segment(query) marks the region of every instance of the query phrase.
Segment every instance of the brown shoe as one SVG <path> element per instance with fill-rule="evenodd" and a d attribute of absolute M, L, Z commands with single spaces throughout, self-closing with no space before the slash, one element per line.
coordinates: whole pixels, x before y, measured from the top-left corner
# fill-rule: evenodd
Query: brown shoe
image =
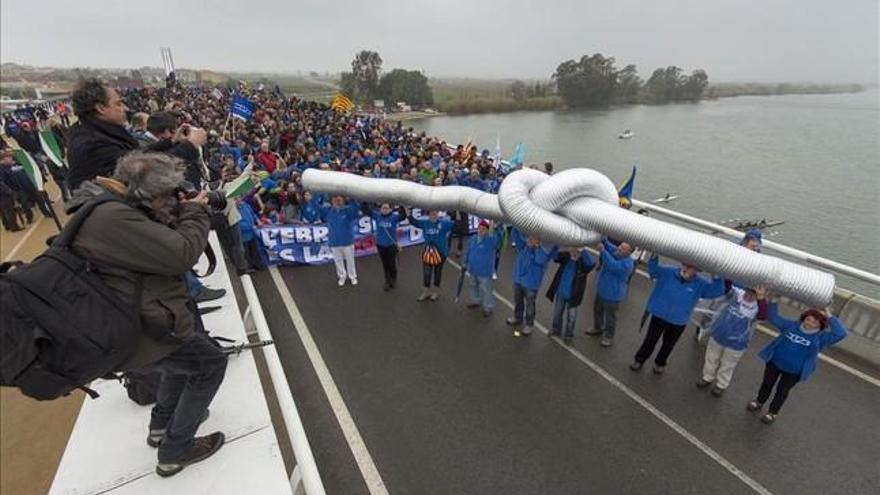
<path fill-rule="evenodd" d="M 170 477 L 180 472 L 187 466 L 206 459 L 214 454 L 221 448 L 225 441 L 225 435 L 221 432 L 216 432 L 209 435 L 201 437 L 196 437 L 193 444 L 187 452 L 181 457 L 173 462 L 163 463 L 158 463 L 156 467 L 157 474 L 162 477 Z"/>

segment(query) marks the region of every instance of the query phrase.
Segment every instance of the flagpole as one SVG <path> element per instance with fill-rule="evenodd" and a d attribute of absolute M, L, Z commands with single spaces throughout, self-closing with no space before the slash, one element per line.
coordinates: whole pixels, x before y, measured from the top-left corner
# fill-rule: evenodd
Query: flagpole
<path fill-rule="evenodd" d="M 221 137 L 224 136 L 228 125 L 231 118 L 231 114 L 232 113 L 228 114 L 226 121 L 225 121 L 223 129 L 221 133 Z M 234 128 L 233 131 L 234 133 Z"/>
<path fill-rule="evenodd" d="M 43 190 L 42 193 L 42 200 L 49 211 L 52 218 L 59 232 L 62 230 L 62 226 L 54 209 L 54 204 L 49 198 L 47 191 Z"/>

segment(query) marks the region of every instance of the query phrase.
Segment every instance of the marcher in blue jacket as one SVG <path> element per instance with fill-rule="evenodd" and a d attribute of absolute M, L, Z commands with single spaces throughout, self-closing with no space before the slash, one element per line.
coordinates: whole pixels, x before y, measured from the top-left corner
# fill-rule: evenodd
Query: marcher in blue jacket
<path fill-rule="evenodd" d="M 248 270 L 261 270 L 265 269 L 265 265 L 261 251 L 261 243 L 258 233 L 258 217 L 249 203 L 238 198 L 236 200 L 241 218 L 239 225 L 241 232 L 241 239 L 244 249 L 247 266 Z"/>
<path fill-rule="evenodd" d="M 448 217 L 440 218 L 438 211 L 429 211 L 427 218 L 418 219 L 408 212 L 407 217 L 413 226 L 422 230 L 425 247 L 422 257 L 423 265 L 423 291 L 417 299 L 420 303 L 426 300 L 437 301 L 439 294 L 436 289 L 440 286 L 443 268 L 448 254 L 448 239 L 452 229 L 453 223 Z M 435 289 L 431 291 L 432 282 Z"/>
<path fill-rule="evenodd" d="M 501 229 L 491 229 L 490 222 L 481 219 L 478 226 L 478 232 L 470 237 L 464 261 L 467 272 L 470 276 L 469 284 L 471 297 L 471 302 L 467 304 L 467 308 L 472 309 L 482 307 L 483 315 L 487 317 L 492 314 L 495 302 L 493 293 L 494 291 L 492 275 L 494 271 L 495 254 L 501 243 Z"/>
<path fill-rule="evenodd" d="M 590 335 L 602 335 L 601 346 L 608 347 L 612 345 L 616 329 L 616 316 L 620 303 L 625 299 L 631 274 L 634 268 L 634 261 L 630 256 L 633 248 L 627 243 L 623 242 L 616 246 L 604 239 L 600 246 L 600 264 L 593 310 L 594 314 L 594 327 L 584 332 Z"/>
<path fill-rule="evenodd" d="M 768 321 L 780 331 L 779 336 L 764 348 L 758 355 L 767 363 L 757 398 L 746 406 L 752 412 L 759 411 L 770 395 L 775 385 L 776 391 L 767 413 L 761 419 L 766 425 L 774 422 L 791 389 L 800 381 L 806 381 L 815 370 L 820 352 L 846 338 L 847 330 L 837 317 L 833 316 L 826 310 L 810 309 L 801 313 L 798 320 L 788 319 L 779 315 L 776 303 L 769 305 Z"/>
<path fill-rule="evenodd" d="M 729 385 L 733 373 L 741 357 L 747 348 L 753 333 L 756 320 L 767 319 L 767 307 L 764 287 L 745 289 L 732 286 L 721 304 L 711 327 L 711 336 L 708 343 L 701 377 L 697 383 L 697 388 L 704 388 L 713 383 L 712 395 L 719 398 Z"/>
<path fill-rule="evenodd" d="M 401 219 L 401 214 L 394 211 L 389 203 L 382 203 L 379 210 L 374 210 L 371 215 L 375 234 L 378 253 L 382 263 L 385 282 L 383 289 L 387 291 L 396 286 L 397 274 L 398 253 L 400 249 L 397 240 L 397 232 L 399 223 Z"/>
<path fill-rule="evenodd" d="M 311 192 L 305 191 L 303 194 L 303 203 L 301 209 L 301 216 L 304 222 L 308 224 L 313 224 L 321 221 L 321 206 L 320 199 L 313 196 Z"/>
<path fill-rule="evenodd" d="M 547 298 L 555 303 L 551 331 L 547 337 L 562 336 L 565 345 L 572 345 L 578 309 L 582 302 L 586 287 L 587 276 L 596 264 L 585 247 L 574 247 L 556 254 L 555 259 L 559 266 L 546 294 Z M 561 331 L 565 327 L 564 333 Z"/>
<path fill-rule="evenodd" d="M 635 371 L 640 370 L 643 364 L 653 353 L 658 341 L 662 335 L 663 343 L 654 361 L 653 372 L 662 375 L 667 364 L 667 360 L 684 329 L 697 302 L 702 298 L 715 298 L 724 295 L 724 280 L 715 276 L 711 281 L 698 275 L 698 268 L 683 262 L 680 267 L 661 265 L 656 254 L 649 260 L 648 267 L 649 274 L 655 283 L 649 299 L 647 309 L 651 316 L 650 323 L 644 339 L 630 368 Z"/>
<path fill-rule="evenodd" d="M 513 273 L 515 306 L 514 315 L 506 319 L 507 324 L 514 327 L 514 336 L 529 336 L 533 330 L 535 315 L 535 300 L 544 276 L 548 262 L 555 257 L 558 247 L 547 248 L 542 245 L 539 238 L 530 235 L 527 240 L 518 229 L 514 228 L 512 234 L 514 245 L 517 252 Z M 524 322 L 525 326 L 520 329 Z"/>
<path fill-rule="evenodd" d="M 356 202 L 346 203 L 345 198 L 338 195 L 332 197 L 330 206 L 324 206 L 321 210 L 321 218 L 328 226 L 328 241 L 334 260 L 339 287 L 343 287 L 347 276 L 350 280 L 352 285 L 358 285 L 354 251 L 354 228 L 359 216 L 360 205 Z"/>

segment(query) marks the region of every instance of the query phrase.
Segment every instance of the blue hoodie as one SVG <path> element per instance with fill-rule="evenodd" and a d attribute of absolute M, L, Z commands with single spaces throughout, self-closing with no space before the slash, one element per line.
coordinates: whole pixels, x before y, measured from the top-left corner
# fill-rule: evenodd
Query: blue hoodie
<path fill-rule="evenodd" d="M 558 249 L 555 245 L 552 249 L 547 249 L 542 246 L 534 247 L 529 247 L 526 239 L 518 229 L 514 228 L 512 234 L 518 254 L 515 261 L 513 277 L 514 283 L 530 290 L 537 290 L 541 284 L 549 261 L 554 258 Z"/>
<path fill-rule="evenodd" d="M 437 222 L 431 222 L 429 218 L 418 219 L 410 215 L 409 220 L 412 225 L 422 230 L 426 245 L 432 245 L 436 247 L 441 256 L 445 259 L 448 253 L 448 239 L 453 226 L 452 220 L 447 217 L 442 217 L 438 218 Z"/>
<path fill-rule="evenodd" d="M 397 231 L 400 220 L 400 214 L 397 212 L 392 212 L 387 215 L 383 215 L 377 210 L 372 212 L 371 216 L 374 223 L 374 228 L 377 245 L 385 247 L 397 244 Z"/>
<path fill-rule="evenodd" d="M 501 244 L 501 230 L 495 229 L 483 236 L 478 233 L 471 235 L 468 244 L 467 251 L 465 255 L 465 266 L 467 270 L 472 276 L 479 277 L 490 277 L 494 272 L 495 253 Z"/>
<path fill-rule="evenodd" d="M 798 375 L 803 382 L 815 371 L 819 353 L 824 349 L 844 339 L 847 334 L 847 330 L 837 317 L 832 316 L 829 320 L 830 330 L 823 329 L 811 334 L 803 331 L 799 320 L 789 319 L 779 316 L 777 304 L 771 304 L 768 313 L 768 321 L 780 331 L 780 335 L 763 349 L 758 355 L 765 361 L 770 362 L 783 371 Z"/>
<path fill-rule="evenodd" d="M 314 223 L 321 220 L 321 205 L 316 197 L 311 197 L 313 198 L 304 203 L 301 209 L 301 215 L 303 220 L 308 223 Z"/>
<path fill-rule="evenodd" d="M 756 319 L 764 317 L 760 313 L 761 303 L 757 301 L 748 302 L 743 298 L 744 290 L 733 286 L 726 296 L 727 302 L 720 310 L 711 327 L 711 337 L 715 342 L 724 347 L 739 351 L 746 349 L 752 336 Z"/>
<path fill-rule="evenodd" d="M 712 281 L 698 275 L 686 280 L 680 276 L 680 267 L 661 265 L 657 256 L 653 256 L 649 261 L 648 266 L 649 274 L 655 283 L 648 302 L 647 309 L 650 314 L 675 325 L 686 325 L 697 302 L 702 298 L 716 298 L 724 295 L 724 284 L 723 279 L 716 277 Z"/>
<path fill-rule="evenodd" d="M 327 223 L 328 231 L 328 242 L 330 247 L 338 247 L 354 245 L 354 231 L 355 223 L 359 217 L 359 204 L 356 202 L 351 202 L 340 208 L 336 208 L 332 206 L 326 206 L 322 208 L 322 219 Z"/>
<path fill-rule="evenodd" d="M 242 201 L 238 207 L 241 218 L 239 224 L 241 232 L 241 236 L 242 242 L 248 242 L 256 238 L 257 232 L 257 223 L 258 217 L 249 203 Z"/>
<path fill-rule="evenodd" d="M 634 268 L 634 262 L 632 258 L 628 256 L 620 258 L 615 255 L 617 247 L 606 240 L 603 243 L 604 248 L 600 253 L 600 266 L 599 275 L 597 281 L 597 294 L 602 300 L 610 302 L 619 302 L 625 299 L 627 293 L 629 277 Z"/>

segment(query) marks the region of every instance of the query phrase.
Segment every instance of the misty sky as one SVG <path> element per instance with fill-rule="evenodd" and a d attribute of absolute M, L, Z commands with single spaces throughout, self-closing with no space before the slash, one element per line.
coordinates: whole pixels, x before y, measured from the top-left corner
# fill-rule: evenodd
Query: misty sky
<path fill-rule="evenodd" d="M 276 72 L 347 70 L 356 50 L 379 50 L 386 70 L 396 67 L 423 70 L 428 76 L 449 76 L 521 78 L 549 77 L 561 61 L 596 52 L 615 56 L 618 66 L 636 63 L 643 78 L 658 66 L 677 65 L 685 69 L 704 68 L 712 81 L 792 81 L 872 83 L 878 81 L 878 0 L 664 0 L 468 1 L 464 0 L 352 1 L 285 0 L 210 1 L 184 0 L 122 1 L 116 0 L 3 0 L 0 4 L 0 60 L 42 66 L 126 67 L 161 66 L 159 46 L 171 46 L 177 67 Z"/>

